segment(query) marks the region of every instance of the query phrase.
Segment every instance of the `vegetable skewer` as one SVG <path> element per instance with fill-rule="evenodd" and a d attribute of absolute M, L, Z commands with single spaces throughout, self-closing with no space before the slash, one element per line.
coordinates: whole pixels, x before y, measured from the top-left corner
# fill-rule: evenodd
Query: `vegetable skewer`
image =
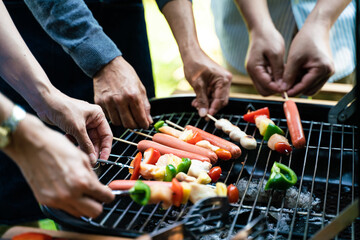
<path fill-rule="evenodd" d="M 231 139 L 238 142 L 246 149 L 251 150 L 256 149 L 257 144 L 256 140 L 253 136 L 249 135 L 248 135 L 237 126 L 233 125 L 229 120 L 223 118 L 218 120 L 214 117 L 208 114 L 207 115 L 208 117 L 215 122 L 215 124 L 216 128 L 220 129 L 230 136 Z"/>

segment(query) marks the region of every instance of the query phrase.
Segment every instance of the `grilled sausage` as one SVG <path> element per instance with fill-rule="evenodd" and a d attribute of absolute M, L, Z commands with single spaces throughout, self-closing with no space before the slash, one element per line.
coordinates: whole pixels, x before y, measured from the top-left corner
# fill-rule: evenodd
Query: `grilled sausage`
<path fill-rule="evenodd" d="M 171 147 L 189 152 L 195 153 L 200 155 L 208 157 L 213 164 L 217 162 L 218 158 L 218 156 L 212 151 L 208 149 L 191 144 L 188 143 L 181 140 L 177 138 L 166 134 L 161 133 L 157 133 L 153 136 L 152 140 L 161 144 Z"/>
<path fill-rule="evenodd" d="M 198 160 L 207 162 L 211 162 L 209 158 L 205 156 L 198 154 L 181 150 L 174 148 L 172 148 L 156 142 L 147 140 L 142 140 L 138 143 L 137 147 L 139 151 L 143 152 L 147 149 L 151 147 L 155 148 L 159 151 L 161 155 L 168 154 L 173 154 L 181 158 L 189 158 L 193 160 Z"/>
<path fill-rule="evenodd" d="M 128 190 L 133 187 L 135 183 L 138 180 L 113 180 L 108 186 L 113 190 Z M 155 185 L 157 185 L 166 186 L 170 188 L 172 183 L 171 182 L 157 181 L 142 181 L 145 183 L 150 186 Z"/>
<path fill-rule="evenodd" d="M 214 135 L 195 127 L 190 125 L 188 125 L 184 128 L 199 132 L 201 136 L 203 139 L 208 141 L 212 144 L 219 147 L 227 150 L 231 152 L 233 158 L 236 159 L 241 156 L 241 151 L 240 147 L 239 147 L 233 143 Z"/>
<path fill-rule="evenodd" d="M 298 109 L 294 101 L 290 100 L 286 100 L 283 106 L 285 115 L 287 120 L 287 124 L 289 129 L 290 134 L 292 143 L 295 148 L 302 148 L 305 146 L 306 142 L 304 133 Z"/>

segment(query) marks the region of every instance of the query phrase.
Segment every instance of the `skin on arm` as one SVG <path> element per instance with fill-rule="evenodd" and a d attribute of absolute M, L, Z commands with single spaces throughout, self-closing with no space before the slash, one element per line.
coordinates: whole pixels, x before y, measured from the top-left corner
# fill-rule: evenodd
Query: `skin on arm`
<path fill-rule="evenodd" d="M 71 98 L 63 94 L 52 85 L 45 73 L 28 48 L 15 27 L 2 1 L 0 1 L 0 74 L 13 88 L 21 94 L 34 109 L 41 118 L 48 123 L 56 125 L 76 139 L 82 149 L 88 154 L 93 164 L 101 151 L 101 158 L 107 159 L 110 152 L 112 141 L 112 135 L 111 130 L 102 111 L 98 106 L 82 101 Z"/>
<path fill-rule="evenodd" d="M 245 62 L 246 68 L 250 77 L 253 81 L 256 88 L 261 95 L 267 96 L 272 94 L 281 92 L 280 86 L 284 69 L 284 60 L 285 46 L 283 38 L 274 25 L 271 18 L 266 0 L 254 0 L 250 1 L 246 0 L 237 0 L 236 2 L 248 29 L 249 35 L 249 45 Z"/>
<path fill-rule="evenodd" d="M 191 2 L 187 0 L 175 0 L 169 2 L 162 8 L 162 12 L 170 26 L 170 27 L 177 42 L 184 66 L 185 77 L 193 88 L 196 94 L 196 98 L 193 102 L 192 105 L 197 108 L 200 116 L 204 118 L 208 112 L 212 116 L 222 108 L 227 105 L 232 77 L 231 73 L 230 73 L 212 60 L 204 53 L 200 47 L 197 37 L 193 15 Z"/>
<path fill-rule="evenodd" d="M 110 202 L 115 198 L 109 188 L 101 184 L 92 170 L 90 165 L 88 156 L 71 143 L 61 134 L 48 128 L 37 118 L 28 113 L 24 119 L 20 121 L 15 131 L 12 133 L 10 142 L 3 150 L 19 167 L 30 186 L 38 202 L 51 207 L 61 209 L 77 217 L 83 216 L 96 217 L 101 214 L 103 208 L 101 202 Z M 0 122 L 2 122 L 10 116 L 14 104 L 0 93 Z"/>
<path fill-rule="evenodd" d="M 283 89 L 286 90 L 289 96 L 295 96 L 299 94 L 312 95 L 319 91 L 329 78 L 334 72 L 334 66 L 330 46 L 330 29 L 338 17 L 341 13 L 351 1 L 349 0 L 344 1 L 328 0 L 318 0 L 314 8 L 307 18 L 303 26 L 297 34 L 291 44 L 285 69 L 283 79 Z"/>

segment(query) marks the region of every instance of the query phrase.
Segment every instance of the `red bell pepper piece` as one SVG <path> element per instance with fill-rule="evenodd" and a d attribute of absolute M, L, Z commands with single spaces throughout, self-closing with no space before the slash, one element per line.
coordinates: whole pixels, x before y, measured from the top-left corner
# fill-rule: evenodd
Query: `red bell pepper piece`
<path fill-rule="evenodd" d="M 270 117 L 270 115 L 268 107 L 266 107 L 253 111 L 251 111 L 244 115 L 243 114 L 243 119 L 248 122 L 253 123 L 255 123 L 255 120 L 256 116 L 261 115 L 266 115 L 269 119 Z"/>
<path fill-rule="evenodd" d="M 283 154 L 287 154 L 291 152 L 292 150 L 291 146 L 287 143 L 283 142 L 277 142 L 275 145 L 275 150 L 280 153 Z"/>
<path fill-rule="evenodd" d="M 130 180 L 137 180 L 139 178 L 140 174 L 140 167 L 142 156 L 141 152 L 138 152 L 134 159 L 133 160 L 130 165 L 131 167 L 132 165 L 133 169 L 129 169 L 130 174 L 132 174 L 130 178 Z"/>
<path fill-rule="evenodd" d="M 171 189 L 173 192 L 173 198 L 172 196 L 173 204 L 177 207 L 179 207 L 181 204 L 183 196 L 183 190 L 181 185 L 179 181 L 175 178 L 173 178 L 172 181 Z"/>
<path fill-rule="evenodd" d="M 151 147 L 147 149 L 144 152 L 144 163 L 149 164 L 155 165 L 158 160 L 159 159 L 161 155 L 159 151 L 156 149 Z"/>
<path fill-rule="evenodd" d="M 202 138 L 200 134 L 196 131 L 193 131 L 193 135 L 191 139 L 187 140 L 187 143 L 194 144 L 194 145 L 198 142 L 202 140 Z"/>
<path fill-rule="evenodd" d="M 41 233 L 31 232 L 26 232 L 12 237 L 12 240 L 52 240 L 53 238 L 49 235 Z"/>

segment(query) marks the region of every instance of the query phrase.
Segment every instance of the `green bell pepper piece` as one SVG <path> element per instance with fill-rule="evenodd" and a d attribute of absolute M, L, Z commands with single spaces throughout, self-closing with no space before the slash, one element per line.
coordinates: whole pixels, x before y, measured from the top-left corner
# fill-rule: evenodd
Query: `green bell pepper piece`
<path fill-rule="evenodd" d="M 157 132 L 159 132 L 159 128 L 161 128 L 163 126 L 167 126 L 167 124 L 162 120 L 159 121 L 154 124 L 154 127 Z"/>
<path fill-rule="evenodd" d="M 182 162 L 177 166 L 177 173 L 182 172 L 187 173 L 191 165 L 191 160 L 188 158 L 182 158 Z"/>
<path fill-rule="evenodd" d="M 275 125 L 271 123 L 269 123 L 266 130 L 263 138 L 265 141 L 269 140 L 269 139 L 272 135 L 276 133 L 282 135 L 284 135 L 284 131 L 282 129 Z"/>
<path fill-rule="evenodd" d="M 171 164 L 170 164 L 166 166 L 165 171 L 164 181 L 169 182 L 171 182 L 174 177 L 176 176 L 177 172 L 175 167 Z"/>
<path fill-rule="evenodd" d="M 297 177 L 294 171 L 290 168 L 283 164 L 276 162 L 275 161 L 272 167 L 270 176 L 265 186 L 265 190 L 273 189 L 280 190 L 285 190 L 296 184 L 297 180 Z"/>
<path fill-rule="evenodd" d="M 137 180 L 134 185 L 129 191 L 130 192 L 130 196 L 134 202 L 135 202 L 142 205 L 146 205 L 148 202 L 149 201 L 151 192 L 150 191 L 150 187 L 146 184 L 141 181 L 142 180 Z"/>

